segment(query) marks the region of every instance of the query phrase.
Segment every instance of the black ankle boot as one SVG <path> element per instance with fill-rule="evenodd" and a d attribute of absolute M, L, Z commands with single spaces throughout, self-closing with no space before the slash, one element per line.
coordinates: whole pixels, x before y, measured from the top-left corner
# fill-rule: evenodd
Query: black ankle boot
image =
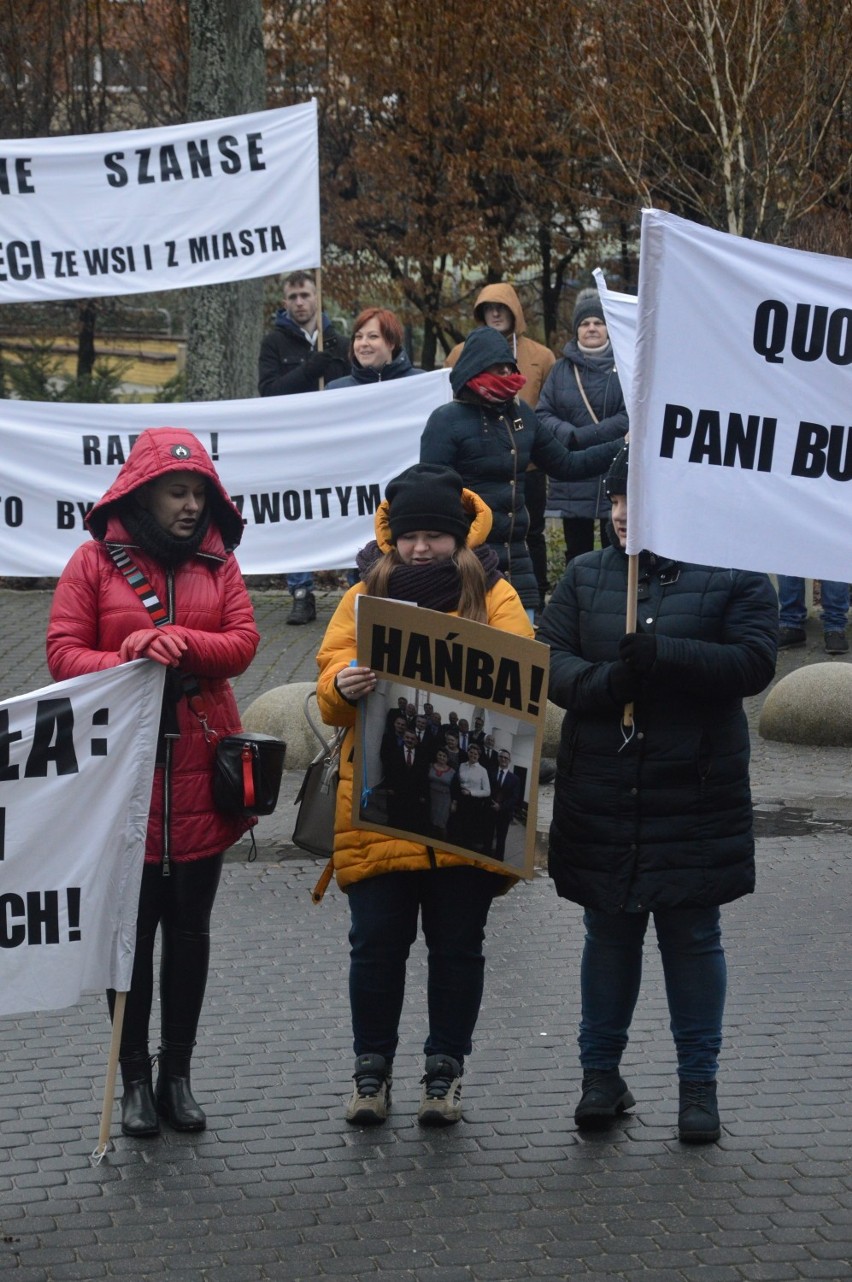
<path fill-rule="evenodd" d="M 151 1062 L 147 1053 L 137 1053 L 119 1059 L 124 1091 L 121 1103 L 121 1129 L 123 1134 L 132 1138 L 157 1136 L 160 1129 L 153 1092 Z"/>
<path fill-rule="evenodd" d="M 190 1061 L 194 1043 L 187 1047 L 164 1043 L 159 1050 L 159 1068 L 156 1092 L 156 1109 L 173 1129 L 180 1131 L 200 1131 L 206 1128 L 206 1116 L 192 1095 L 190 1080 Z"/>
<path fill-rule="evenodd" d="M 679 1103 L 678 1136 L 681 1141 L 687 1143 L 709 1143 L 719 1141 L 721 1134 L 721 1129 L 716 1094 L 716 1083 L 714 1079 L 700 1082 L 682 1080 L 679 1084 Z"/>
<path fill-rule="evenodd" d="M 617 1116 L 635 1105 L 635 1100 L 617 1068 L 603 1070 L 599 1069 L 585 1070 L 583 1074 L 581 1099 L 575 1110 L 575 1122 L 580 1130 L 607 1130 L 614 1122 Z"/>

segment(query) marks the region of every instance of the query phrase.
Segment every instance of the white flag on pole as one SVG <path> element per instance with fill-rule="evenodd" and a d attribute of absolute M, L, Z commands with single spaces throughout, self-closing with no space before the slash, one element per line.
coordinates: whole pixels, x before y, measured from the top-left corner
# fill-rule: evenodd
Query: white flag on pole
<path fill-rule="evenodd" d="M 852 541 L 852 427 L 849 410 L 852 373 L 852 261 L 755 242 L 703 227 L 655 209 L 643 213 L 634 372 L 631 398 L 628 553 L 646 548 L 680 560 L 848 582 Z"/>
<path fill-rule="evenodd" d="M 0 1015 L 56 1009 L 77 1003 L 85 992 L 130 988 L 135 942 L 135 930 L 165 668 L 147 659 L 42 688 L 0 704 Z"/>

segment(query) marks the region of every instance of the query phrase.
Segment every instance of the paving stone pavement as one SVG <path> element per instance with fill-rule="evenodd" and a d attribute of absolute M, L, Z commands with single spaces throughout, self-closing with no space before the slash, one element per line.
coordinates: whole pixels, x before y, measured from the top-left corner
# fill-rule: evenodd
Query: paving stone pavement
<path fill-rule="evenodd" d="M 723 910 L 730 985 L 719 1096 L 724 1130 L 719 1144 L 692 1149 L 676 1142 L 676 1078 L 659 959 L 652 947 L 624 1069 L 638 1104 L 611 1133 L 585 1138 L 574 1129 L 581 912 L 556 898 L 543 874 L 495 903 L 488 928 L 486 999 L 464 1083 L 465 1121 L 449 1131 L 424 1132 L 415 1124 L 425 1014 L 423 951 L 413 950 L 391 1120 L 382 1128 L 358 1130 L 341 1121 L 352 1069 L 346 991 L 346 900 L 332 888 L 319 908 L 308 897 L 319 867 L 291 847 L 293 775 L 278 811 L 260 831 L 257 863 L 238 845 L 226 866 L 215 913 L 211 976 L 193 1079 L 210 1118 L 207 1133 L 133 1142 L 114 1131 L 114 1147 L 100 1167 L 92 1166 L 108 1040 L 104 1002 L 95 995 L 68 1011 L 0 1019 L 0 1277 L 29 1282 L 163 1276 L 186 1282 L 295 1282 L 334 1277 L 450 1282 L 552 1278 L 628 1282 L 777 1282 L 852 1278 L 852 1134 L 849 916 L 852 905 L 852 798 L 848 750 L 765 743 L 753 732 L 753 762 L 759 873 L 757 893 Z M 314 676 L 313 656 L 336 597 L 321 596 L 315 625 L 287 628 L 288 597 L 268 591 L 254 595 L 263 642 L 253 668 L 235 683 L 242 707 L 270 686 Z M 0 700 L 47 683 L 42 644 L 50 593 L 0 591 Z M 816 619 L 806 649 L 781 654 L 778 673 L 825 658 Z M 754 729 L 762 700 L 748 702 Z"/>

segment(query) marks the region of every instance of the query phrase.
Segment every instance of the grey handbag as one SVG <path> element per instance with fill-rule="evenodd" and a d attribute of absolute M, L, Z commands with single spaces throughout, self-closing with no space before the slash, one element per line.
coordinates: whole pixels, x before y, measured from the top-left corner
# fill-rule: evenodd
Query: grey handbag
<path fill-rule="evenodd" d="M 331 740 L 327 741 L 317 727 L 309 711 L 309 701 L 315 697 L 315 690 L 306 695 L 304 707 L 305 715 L 311 728 L 321 745 L 321 749 L 308 767 L 294 803 L 299 806 L 292 838 L 294 844 L 312 854 L 330 858 L 333 850 L 335 806 L 339 774 L 340 752 L 346 731 L 345 726 L 338 729 Z"/>

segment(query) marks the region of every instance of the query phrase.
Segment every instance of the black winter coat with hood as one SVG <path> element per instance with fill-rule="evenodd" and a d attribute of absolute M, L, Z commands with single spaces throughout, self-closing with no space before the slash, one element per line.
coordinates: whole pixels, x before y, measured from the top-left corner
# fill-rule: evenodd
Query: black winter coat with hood
<path fill-rule="evenodd" d="M 613 696 L 609 680 L 625 630 L 627 556 L 615 546 L 579 556 L 570 563 L 543 616 L 537 637 L 551 646 L 549 699 L 566 709 L 557 761 L 557 781 L 549 853 L 549 870 L 559 895 L 599 911 L 634 911 L 715 906 L 752 892 L 755 878 L 753 824 L 748 768 L 750 745 L 742 698 L 762 691 L 773 677 L 777 644 L 777 600 L 769 579 L 762 574 L 666 561 L 644 552 L 640 555 L 639 629 L 657 636 L 656 658 L 634 701 L 634 734 L 622 730 L 623 701 Z"/>
<path fill-rule="evenodd" d="M 573 451 L 558 441 L 552 430 L 541 423 L 534 410 L 518 400 L 502 405 L 488 404 L 464 385 L 494 364 L 514 361 L 505 337 L 487 325 L 472 331 L 465 342 L 461 356 L 451 372 L 450 381 L 456 400 L 432 412 L 421 437 L 420 461 L 451 466 L 461 475 L 464 485 L 479 494 L 492 510 L 493 524 L 488 540 L 500 557 L 500 567 L 517 590 L 525 607 L 536 608 L 541 598 L 525 539 L 530 522 L 525 503 L 525 473 L 530 462 L 547 474 L 568 480 L 590 477 L 605 473 L 622 441 Z"/>

